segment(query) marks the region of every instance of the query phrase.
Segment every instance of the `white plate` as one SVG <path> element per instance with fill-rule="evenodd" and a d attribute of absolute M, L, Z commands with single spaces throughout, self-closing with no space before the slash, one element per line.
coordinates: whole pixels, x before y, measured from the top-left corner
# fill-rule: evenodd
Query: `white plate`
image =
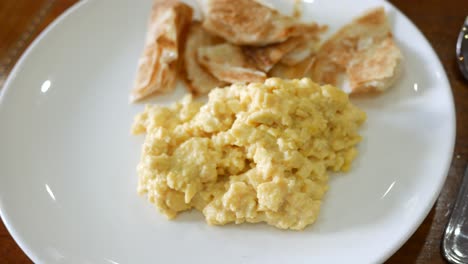
<path fill-rule="evenodd" d="M 333 31 L 359 13 L 371 7 L 384 5 L 388 11 L 395 37 L 406 58 L 403 77 L 392 90 L 376 98 L 355 101 L 368 112 L 368 121 L 362 131 L 364 140 L 351 173 L 333 176 L 318 221 L 303 232 L 282 231 L 263 224 L 230 225 L 225 227 L 209 227 L 198 212 L 184 213 L 174 221 L 168 221 L 143 198 L 136 194 L 136 165 L 139 159 L 142 137 L 132 137 L 129 132 L 133 117 L 144 106 L 128 104 L 128 96 L 143 43 L 151 1 L 105 0 L 82 2 L 69 10 L 40 36 L 25 53 L 8 78 L 0 100 L 0 211 L 6 226 L 21 247 L 32 260 L 39 263 L 184 263 L 370 263 L 384 261 L 402 245 L 424 219 L 437 197 L 446 177 L 454 145 L 455 127 L 453 99 L 446 75 L 436 55 L 425 38 L 408 19 L 388 3 L 375 0 L 356 1 L 328 0 L 308 0 L 303 3 L 305 19 L 328 23 Z M 179 97 L 184 90 L 180 89 L 176 94 L 160 98 L 157 102 L 167 102 Z M 290 5 L 282 11 L 291 10 Z"/>

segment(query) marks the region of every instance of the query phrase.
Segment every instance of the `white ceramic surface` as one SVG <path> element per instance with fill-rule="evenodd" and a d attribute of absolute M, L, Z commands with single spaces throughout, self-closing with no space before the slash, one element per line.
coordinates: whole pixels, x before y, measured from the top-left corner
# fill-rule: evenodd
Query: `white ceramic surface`
<path fill-rule="evenodd" d="M 441 64 L 426 39 L 408 19 L 388 3 L 375 0 L 307 0 L 303 3 L 305 20 L 316 20 L 330 25 L 331 32 L 367 8 L 384 5 L 388 11 L 395 37 L 406 59 L 402 78 L 393 89 L 377 98 L 354 100 L 368 112 L 368 120 L 362 131 L 365 140 L 360 145 L 360 153 L 350 173 L 332 177 L 318 222 L 302 232 L 282 231 L 263 224 L 230 225 L 225 227 L 209 227 L 198 212 L 185 213 L 173 221 L 168 221 L 143 198 L 136 194 L 136 165 L 139 159 L 142 137 L 132 137 L 129 132 L 133 117 L 144 106 L 128 104 L 128 96 L 143 43 L 151 1 L 103 0 L 82 2 L 65 13 L 34 42 L 15 67 L 7 81 L 0 98 L 0 213 L 10 232 L 27 255 L 37 263 L 310 263 L 369 263 L 382 262 L 397 250 L 417 228 L 435 201 L 444 182 L 452 155 L 455 133 L 454 107 L 450 87 Z M 180 97 L 184 90 L 180 87 L 177 93 L 159 98 L 154 102 L 168 102 Z M 284 12 L 289 12 L 291 6 L 283 1 Z"/>

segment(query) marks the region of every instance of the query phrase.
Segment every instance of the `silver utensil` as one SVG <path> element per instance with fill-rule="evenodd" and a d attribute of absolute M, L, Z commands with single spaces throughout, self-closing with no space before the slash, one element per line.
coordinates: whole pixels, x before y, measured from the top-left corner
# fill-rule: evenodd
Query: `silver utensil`
<path fill-rule="evenodd" d="M 468 263 L 468 165 L 466 166 L 465 172 L 454 207 L 447 225 L 445 231 L 442 242 L 442 250 L 445 257 L 449 262 L 457 264 Z M 458 37 L 456 47 L 456 51 L 458 66 L 464 77 L 468 80 L 468 16 L 467 16 Z"/>
<path fill-rule="evenodd" d="M 464 263 L 468 263 L 468 167 L 467 165 L 465 172 L 455 204 L 444 234 L 442 247 L 444 256 L 449 262 L 459 264 Z"/>
<path fill-rule="evenodd" d="M 467 16 L 458 37 L 456 46 L 456 50 L 457 60 L 459 67 L 460 70 L 466 79 L 468 80 L 468 16 Z"/>

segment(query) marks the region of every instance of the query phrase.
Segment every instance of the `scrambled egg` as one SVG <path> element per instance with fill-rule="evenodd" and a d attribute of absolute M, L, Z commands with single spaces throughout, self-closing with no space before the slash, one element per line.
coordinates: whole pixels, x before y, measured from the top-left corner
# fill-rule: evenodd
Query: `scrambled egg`
<path fill-rule="evenodd" d="M 179 212 L 195 208 L 202 212 L 209 224 L 222 225 L 229 223 L 264 222 L 282 229 L 302 230 L 317 219 L 322 199 L 328 188 L 328 171 L 347 171 L 357 154 L 356 145 L 361 139 L 357 131 L 366 118 L 365 113 L 350 103 L 345 93 L 330 85 L 320 86 L 309 79 L 289 80 L 270 78 L 263 83 L 238 84 L 211 90 L 207 104 L 193 101 L 190 95 L 170 107 L 150 105 L 136 117 L 131 133 L 137 134 L 146 133 L 141 160 L 137 168 L 139 177 L 138 192 L 147 196 L 150 202 L 155 204 L 160 211 L 172 220 Z"/>

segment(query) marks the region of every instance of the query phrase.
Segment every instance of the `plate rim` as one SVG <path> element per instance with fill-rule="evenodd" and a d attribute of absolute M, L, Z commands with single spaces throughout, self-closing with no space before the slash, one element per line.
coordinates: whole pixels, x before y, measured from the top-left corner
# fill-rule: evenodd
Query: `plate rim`
<path fill-rule="evenodd" d="M 75 12 L 84 5 L 88 4 L 89 0 L 83 0 L 75 3 L 67 9 L 55 19 L 41 32 L 38 35 L 28 46 L 14 65 L 7 77 L 2 88 L 0 90 L 0 106 L 5 99 L 7 91 L 10 90 L 10 84 L 16 76 L 18 71 L 22 66 L 29 55 L 43 38 L 59 24 L 63 22 L 69 15 Z M 5 227 L 13 239 L 29 259 L 35 263 L 41 263 L 41 260 L 34 251 L 33 249 L 27 246 L 24 240 L 20 239 L 16 229 L 8 218 L 6 213 L 3 207 L 3 202 L 0 198 L 0 217 Z"/>
<path fill-rule="evenodd" d="M 423 210 L 423 213 L 418 220 L 413 222 L 413 225 L 408 228 L 409 231 L 403 236 L 396 240 L 392 248 L 378 260 L 378 262 L 383 262 L 387 260 L 397 252 L 413 235 L 421 225 L 425 219 L 426 219 L 439 197 L 447 179 L 453 158 L 456 140 L 456 114 L 454 97 L 452 88 L 445 69 L 438 55 L 435 51 L 431 43 L 415 23 L 403 12 L 389 1 L 384 1 L 392 8 L 399 12 L 401 16 L 409 22 L 417 31 L 425 42 L 428 44 L 430 52 L 436 59 L 434 66 L 439 68 L 441 73 L 440 80 L 444 83 L 448 93 L 450 105 L 448 107 L 451 116 L 452 122 L 449 133 L 450 133 L 447 143 L 449 143 L 449 152 L 445 154 L 445 159 L 444 164 L 441 169 L 442 169 L 443 173 L 438 182 L 436 191 L 432 196 L 430 201 Z"/>

